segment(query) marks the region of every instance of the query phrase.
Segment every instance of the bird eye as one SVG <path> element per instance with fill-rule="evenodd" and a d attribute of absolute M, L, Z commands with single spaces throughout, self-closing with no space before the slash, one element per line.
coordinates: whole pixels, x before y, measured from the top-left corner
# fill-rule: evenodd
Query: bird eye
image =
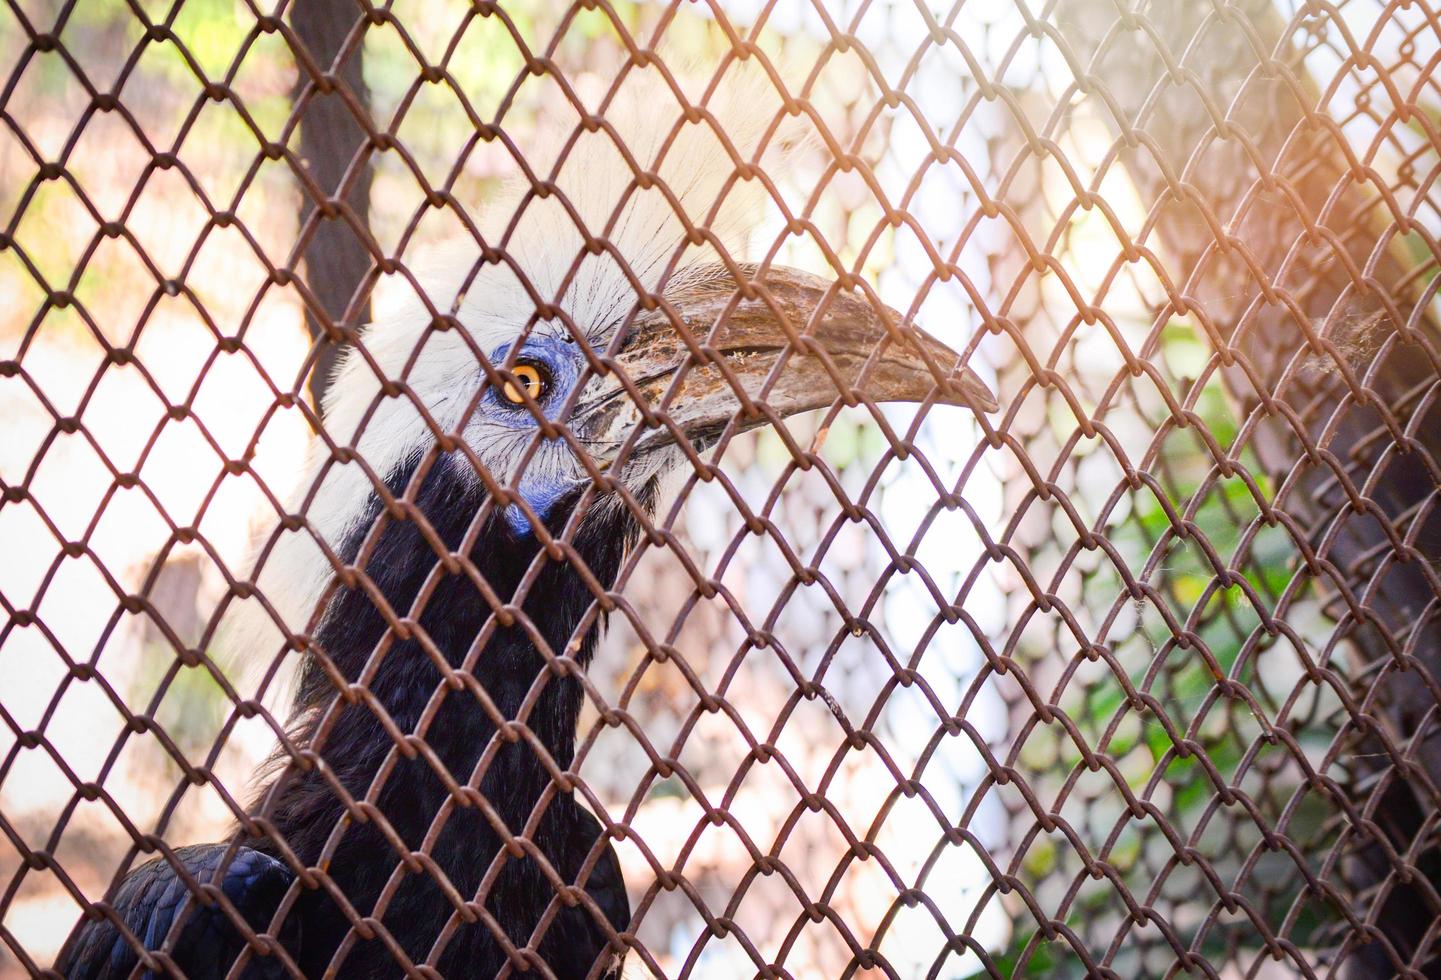
<path fill-rule="evenodd" d="M 549 378 L 538 365 L 527 363 L 518 363 L 510 370 L 513 380 L 506 380 L 501 389 L 502 396 L 513 405 L 523 405 L 525 401 L 522 391 L 534 401 L 538 401 L 544 397 L 549 388 Z"/>

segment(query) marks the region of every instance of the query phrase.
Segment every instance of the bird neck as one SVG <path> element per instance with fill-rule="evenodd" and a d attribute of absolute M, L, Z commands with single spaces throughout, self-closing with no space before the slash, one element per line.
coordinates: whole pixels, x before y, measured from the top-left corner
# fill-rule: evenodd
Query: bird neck
<path fill-rule="evenodd" d="M 532 534 L 517 534 L 498 506 L 480 518 L 488 496 L 464 461 L 442 456 L 426 474 L 413 498 L 415 517 L 383 515 L 377 499 L 339 551 L 368 581 L 369 587 L 340 588 L 330 602 L 303 670 L 296 697 L 297 741 L 317 752 L 352 796 L 371 799 L 413 825 L 396 829 L 417 843 L 449 793 L 446 782 L 478 788 L 515 833 L 526 823 L 541 796 L 553 788 L 552 767 L 564 771 L 574 762 L 576 728 L 584 694 L 574 669 L 589 664 L 604 617 L 580 628 L 596 597 L 574 564 L 547 558 Z M 612 587 L 636 525 L 620 508 L 594 507 L 585 516 L 571 545 L 594 581 Z M 293 775 L 275 808 L 275 822 L 286 836 L 310 833 L 317 848 L 339 805 L 325 778 Z M 369 692 L 369 702 L 339 698 L 333 677 L 337 674 Z M 549 521 L 557 532 L 575 510 L 577 493 L 551 509 Z M 408 746 L 400 747 L 392 731 L 421 735 L 429 751 L 414 758 Z M 416 475 L 415 461 L 391 476 L 391 489 L 398 498 Z M 497 616 L 486 588 L 503 603 L 519 607 L 519 614 Z M 470 547 L 464 544 L 476 519 L 484 522 Z"/>

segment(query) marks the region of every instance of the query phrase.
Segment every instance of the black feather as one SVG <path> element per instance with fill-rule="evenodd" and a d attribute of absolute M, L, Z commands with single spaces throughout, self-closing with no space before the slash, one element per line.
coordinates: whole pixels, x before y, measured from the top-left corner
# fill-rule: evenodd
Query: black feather
<path fill-rule="evenodd" d="M 628 929 L 631 914 L 618 861 L 596 818 L 553 780 L 540 752 L 527 740 L 507 741 L 472 690 L 447 690 L 423 736 L 435 760 L 461 787 L 470 782 L 486 749 L 493 753 L 477 785 L 507 831 L 502 835 L 477 805 L 457 805 L 440 775 L 423 754 L 388 760 L 396 746 L 371 705 L 339 699 L 331 675 L 310 655 L 299 679 L 292 743 L 315 749 L 325 766 L 300 768 L 278 754 L 273 777 L 256 799 L 255 813 L 275 828 L 274 836 L 246 842 L 280 862 L 280 839 L 309 867 L 328 876 L 360 917 L 373 917 L 415 964 L 429 962 L 449 977 L 490 977 L 506 965 L 508 944 L 561 978 L 615 975 L 620 963 L 610 937 Z M 471 675 L 504 719 L 517 719 L 538 677 L 546 676 L 524 722 L 560 771 L 572 765 L 583 690 L 575 677 L 553 672 L 522 625 L 497 628 L 483 594 L 467 573 L 436 573 L 441 560 L 415 521 L 382 514 L 376 499 L 339 551 L 346 561 L 355 562 L 367 535 L 378 534 L 361 570 L 397 615 L 406 616 L 424 584 L 434 582 L 418 626 L 453 668 L 479 647 Z M 416 636 L 397 638 L 365 588 L 341 589 L 334 595 L 312 641 L 348 681 L 358 681 L 379 648 L 365 685 L 400 732 L 414 733 L 443 676 Z M 281 940 L 306 976 L 391 977 L 402 971 L 380 938 L 361 939 L 342 905 L 324 888 L 305 891 L 287 914 Z M 443 457 L 433 464 L 415 497 L 415 505 L 450 552 L 459 550 L 488 497 L 463 460 Z M 571 564 L 543 559 L 544 564 L 521 608 L 552 651 L 563 653 L 595 597 Z M 508 602 L 541 549 L 531 534 L 517 535 L 495 507 L 467 555 L 491 590 Z M 635 523 L 616 508 L 591 508 L 573 544 L 595 578 L 609 588 L 637 534 Z M 349 820 L 333 779 L 354 799 L 369 798 L 409 853 L 421 851 L 440 814 L 444 822 L 428 849 L 429 860 L 463 900 L 474 901 L 484 888 L 484 907 L 496 923 L 465 922 L 432 872 L 411 870 L 374 820 Z M 92 933 L 98 926 L 86 926 L 69 960 L 78 977 L 106 977 L 111 945 Z M 138 914 L 157 904 L 149 896 L 166 871 L 152 863 L 134 871 L 116 895 Z M 185 948 L 190 976 L 223 976 L 232 957 L 223 946 Z M 581 667 L 588 663 L 602 622 L 595 623 L 571 654 Z M 575 510 L 577 490 L 552 507 L 549 520 L 557 531 Z M 398 496 L 417 472 L 418 460 L 409 460 L 388 481 Z M 552 875 L 567 889 L 580 885 L 592 902 L 560 897 Z M 507 838 L 527 841 L 521 857 L 506 852 Z M 371 785 L 386 764 L 394 765 L 377 793 Z M 382 910 L 376 905 L 393 878 L 397 879 Z M 255 970 L 279 966 L 269 958 L 255 961 Z M 214 848 L 186 849 L 198 861 Z"/>
<path fill-rule="evenodd" d="M 217 980 L 226 976 L 246 942 L 220 904 L 194 894 L 167 858 L 160 857 L 143 864 L 126 877 L 111 902 L 118 916 L 148 951 L 161 950 L 181 909 L 186 909 L 178 937 L 169 949 L 175 962 L 191 980 Z M 224 895 L 256 933 L 264 933 L 293 877 L 290 870 L 270 856 L 244 846 L 238 850 L 218 884 Z M 109 918 L 84 923 L 59 970 L 72 980 L 118 980 L 129 977 L 140 959 L 137 950 Z M 228 848 L 223 843 L 178 848 L 173 854 L 198 884 L 210 884 Z M 287 975 L 275 957 L 251 957 L 242 975 L 249 980 L 266 980 Z M 147 971 L 142 976 L 152 978 L 155 972 Z"/>
<path fill-rule="evenodd" d="M 629 924 L 629 910 L 615 857 L 606 844 L 597 844 L 599 825 L 568 793 L 556 792 L 542 759 L 527 741 L 505 742 L 476 696 L 465 690 L 448 692 L 424 737 L 440 763 L 464 786 L 492 741 L 496 750 L 478 786 L 513 835 L 521 835 L 542 795 L 552 793 L 529 838 L 565 883 L 572 885 L 594 846 L 607 852 L 586 886 L 617 931 Z M 503 839 L 477 807 L 456 807 L 449 814 L 430 855 L 461 897 L 473 899 L 494 862 L 499 869 L 484 902 L 512 945 L 525 947 L 557 892 L 535 858 L 504 855 Z M 317 863 L 342 813 L 342 805 L 321 773 L 289 770 L 277 780 L 271 818 L 304 862 Z M 405 615 L 440 560 L 415 521 L 380 517 L 383 529 L 363 570 L 396 613 Z M 360 704 L 340 704 L 319 752 L 348 793 L 363 798 L 394 745 L 370 707 Z M 475 662 L 474 677 L 504 718 L 514 719 L 547 664 L 520 625 L 493 630 Z M 368 686 L 400 731 L 413 732 L 443 676 L 416 639 L 395 642 L 381 659 Z M 461 665 L 491 616 L 491 608 L 467 574 L 440 575 L 418 623 L 451 665 Z M 379 920 L 415 962 L 425 962 L 456 909 L 429 873 L 400 872 L 401 882 Z M 418 850 L 450 794 L 430 764 L 420 757 L 399 761 L 374 804 L 409 848 Z M 351 823 L 334 849 L 328 872 L 356 909 L 368 914 L 402 860 L 374 823 Z M 359 587 L 338 593 L 315 639 L 347 679 L 357 679 L 389 628 L 371 597 Z M 416 496 L 416 505 L 448 549 L 458 550 L 487 497 L 463 460 L 443 458 L 434 465 Z M 571 565 L 547 561 L 522 606 L 552 651 L 562 651 L 594 597 Z M 540 549 L 532 536 L 516 536 L 495 507 L 468 555 L 485 581 L 502 599 L 510 599 Z M 561 770 L 571 765 L 582 692 L 576 679 L 551 675 L 525 722 Z M 584 976 L 606 948 L 605 929 L 585 907 L 562 907 L 537 948 L 542 959 L 575 965 L 558 976 Z M 482 922 L 460 925 L 434 963 L 451 976 L 491 976 L 506 960 L 500 938 Z M 322 974 L 351 925 L 338 905 L 324 892 L 312 892 L 302 901 L 307 941 L 301 957 L 307 973 Z M 584 521 L 574 545 L 600 582 L 613 582 L 633 533 L 622 520 L 594 511 Z M 313 744 L 323 712 L 336 703 L 333 682 L 313 660 L 301 680 L 298 701 L 307 710 L 298 737 Z M 393 975 L 394 962 L 375 940 L 357 942 L 338 965 L 343 976 Z M 373 522 L 365 519 L 342 551 L 352 561 Z M 574 496 L 553 508 L 551 520 L 558 530 L 576 506 Z M 392 477 L 393 490 L 401 492 L 414 473 L 414 461 Z M 587 664 L 596 638 L 594 629 L 581 642 L 577 659 Z"/>

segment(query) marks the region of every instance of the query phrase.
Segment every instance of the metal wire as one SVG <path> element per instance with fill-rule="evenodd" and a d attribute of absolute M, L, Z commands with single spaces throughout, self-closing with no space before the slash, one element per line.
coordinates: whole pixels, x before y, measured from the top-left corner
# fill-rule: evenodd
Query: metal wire
<path fill-rule="evenodd" d="M 552 12 L 486 1 L 455 8 L 453 21 L 357 0 L 320 64 L 280 7 L 243 0 L 222 45 L 185 21 L 201 0 L 115 4 L 106 21 L 73 0 L 54 10 L 8 3 L 4 28 L 2 281 L 14 287 L 1 329 L 0 396 L 27 407 L 41 434 L 0 465 L 0 526 L 35 574 L 0 580 L 0 672 L 27 671 L 28 642 L 51 652 L 53 686 L 0 697 L 0 937 L 16 971 L 55 976 L 42 919 L 114 918 L 113 891 L 138 860 L 226 822 L 273 837 L 272 813 L 247 806 L 245 739 L 278 740 L 281 760 L 303 768 L 321 761 L 267 701 L 293 651 L 309 650 L 337 680 L 347 672 L 300 634 L 246 682 L 210 651 L 230 603 L 265 600 L 212 529 L 238 479 L 292 531 L 313 528 L 308 500 L 291 513 L 257 461 L 267 432 L 295 418 L 342 464 L 355 459 L 308 399 L 307 380 L 346 343 L 372 362 L 357 324 L 382 278 L 423 291 L 412 251 L 437 213 L 479 239 L 470 195 L 498 173 L 523 173 L 535 197 L 556 196 L 561 160 L 530 161 L 525 138 L 538 83 L 586 129 L 608 128 L 607 108 L 631 72 L 656 72 L 679 98 L 684 74 L 656 52 L 670 30 L 703 36 L 715 78 L 740 60 L 763 64 L 785 113 L 810 127 L 819 167 L 800 207 L 768 183 L 787 226 L 843 281 L 914 315 L 943 294 L 976 328 L 955 338 L 975 366 L 991 365 L 1003 408 L 966 438 L 869 406 L 825 413 L 832 449 L 804 444 L 805 422 L 760 443 L 727 433 L 723 465 L 692 449 L 686 507 L 650 520 L 612 588 L 585 572 L 596 601 L 576 635 L 607 615 L 612 629 L 589 674 L 577 753 L 546 794 L 579 794 L 625 855 L 634 921 L 611 941 L 636 976 L 1433 976 L 1441 966 L 1441 452 L 1441 334 L 1438 329 L 1441 14 L 1424 0 L 991 3 L 708 6 L 588 0 Z M 379 942 L 406 976 L 436 976 L 389 935 L 384 909 L 405 873 L 439 874 L 427 849 L 411 850 L 371 801 L 404 760 L 424 759 L 459 807 L 493 811 L 474 774 L 449 772 L 426 743 L 444 694 L 410 728 L 394 721 L 364 684 L 340 682 L 335 700 L 368 704 L 396 743 L 364 800 L 333 784 L 351 820 L 375 824 L 403 857 L 376 908 L 356 908 L 330 877 L 328 853 L 302 867 L 278 918 L 308 889 L 328 889 L 354 926 L 347 945 Z M 376 522 L 415 520 L 449 573 L 470 576 L 499 628 L 536 631 L 524 603 L 547 561 L 579 562 L 573 525 L 552 537 L 512 595 L 494 591 L 464 551 L 449 550 L 413 500 L 359 460 L 384 502 Z M 509 854 L 536 856 L 557 896 L 527 947 L 509 940 L 479 897 L 455 892 L 431 961 L 464 924 L 484 922 L 520 971 L 554 975 L 534 949 L 565 905 L 589 900 L 520 829 L 498 824 Z M 510 737 L 535 742 L 527 717 L 573 661 L 540 643 L 549 665 L 513 719 L 436 650 L 438 668 Z M 112 499 L 142 499 L 159 522 L 141 570 L 119 568 L 101 540 Z M 194 500 L 179 507 L 152 460 L 177 426 L 219 463 Z M 158 406 L 153 427 L 122 453 L 97 419 L 116 371 Z M 260 269 L 254 293 L 227 313 L 209 292 L 207 249 L 225 235 Z M 348 160 L 303 160 L 297 130 L 322 102 L 349 117 L 358 139 Z M 77 564 L 95 574 L 109 600 L 92 637 L 77 646 L 57 595 Z M 91 518 L 65 519 L 46 466 L 78 445 L 94 462 Z M 310 348 L 278 373 L 260 309 L 281 295 L 316 328 Z M 207 350 L 176 378 L 151 335 L 177 303 L 204 326 Z M 264 407 L 236 433 L 203 398 L 211 379 L 242 364 Z M 158 243 L 146 225 L 159 186 L 203 212 L 193 241 Z M 86 276 L 123 245 L 140 302 L 123 320 Z M 75 701 L 114 716 L 114 739 L 94 764 L 76 765 Z M 421 473 L 444 451 L 464 451 L 402 377 L 387 377 L 377 398 L 408 398 L 439 438 Z M 501 79 L 479 105 L 461 41 L 481 31 Z M 339 233 L 363 265 L 318 289 L 314 256 Z M 91 140 L 139 148 L 140 169 L 116 176 L 83 163 Z M 363 587 L 377 529 L 351 561 L 334 555 L 335 589 Z M 436 91 L 465 139 L 422 146 Z M 355 93 L 360 59 L 385 52 L 406 68 Z M 252 958 L 294 959 L 230 910 Z M 213 111 L 227 119 L 224 168 L 199 151 Z M 61 321 L 88 354 L 46 363 Z M 79 244 L 58 264 L 46 250 L 66 214 Z M 438 586 L 431 580 L 407 617 L 383 613 L 404 636 Z M 142 968 L 179 976 L 167 951 L 142 953 Z M 960 189 L 939 208 L 928 187 L 939 173 Z M 519 213 L 485 260 L 505 264 Z M 691 349 L 711 353 L 704 333 L 675 321 Z M 214 886 L 188 880 L 199 901 L 226 903 Z M 295 85 L 266 79 L 271 63 L 293 66 Z M 591 229 L 586 247 L 605 253 L 611 230 Z M 141 661 L 108 652 L 143 637 Z M 509 374 L 474 351 L 493 385 Z M 26 776 L 42 763 L 58 795 Z M 304 218 L 272 220 L 282 198 Z M 203 688 L 214 716 L 193 718 Z"/>

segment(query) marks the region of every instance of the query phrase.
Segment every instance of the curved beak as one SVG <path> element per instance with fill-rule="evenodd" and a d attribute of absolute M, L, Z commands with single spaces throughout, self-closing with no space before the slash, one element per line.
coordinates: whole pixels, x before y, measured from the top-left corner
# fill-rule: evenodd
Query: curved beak
<path fill-rule="evenodd" d="M 673 443 L 684 437 L 701 448 L 712 443 L 734 419 L 741 430 L 774 423 L 791 415 L 832 405 L 838 398 L 846 402 L 937 402 L 992 413 L 999 405 L 988 387 L 950 348 L 903 322 L 900 315 L 828 280 L 793 269 L 773 267 L 761 275 L 755 266 L 741 266 L 747 280 L 741 285 L 724 266 L 714 266 L 664 294 L 666 309 L 639 314 L 612 357 L 603 360 L 611 372 L 596 383 L 571 415 L 589 442 L 619 446 L 634 425 L 647 425 L 656 431 L 641 439 L 638 450 Z M 689 339 L 678 329 L 671 315 L 686 326 Z"/>

